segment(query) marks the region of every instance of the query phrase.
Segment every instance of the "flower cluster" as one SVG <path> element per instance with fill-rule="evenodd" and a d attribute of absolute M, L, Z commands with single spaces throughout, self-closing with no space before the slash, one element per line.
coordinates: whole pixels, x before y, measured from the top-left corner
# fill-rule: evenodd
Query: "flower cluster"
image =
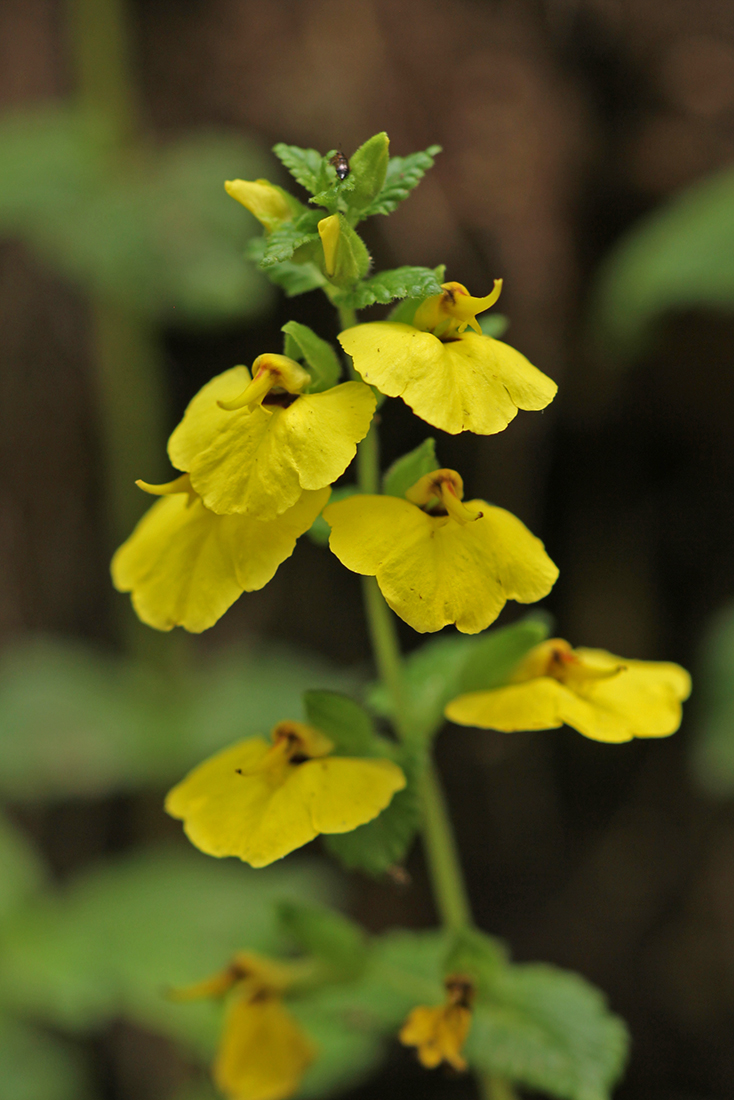
<path fill-rule="evenodd" d="M 347 569 L 366 577 L 367 605 L 390 608 L 419 634 L 454 626 L 462 634 L 479 634 L 495 621 L 508 600 L 529 604 L 547 597 L 559 573 L 540 540 L 513 514 L 478 497 L 465 501 L 462 475 L 438 464 L 431 439 L 386 472 L 381 493 L 371 440 L 378 398 L 400 398 L 426 423 L 448 434 L 502 432 L 521 410 L 542 411 L 554 398 L 557 385 L 516 350 L 485 332 L 480 316 L 500 298 L 501 279 L 485 297 L 473 297 L 462 283 L 443 281 L 443 269 L 406 268 L 370 275 L 371 258 L 355 227 L 368 215 L 390 213 L 428 169 L 437 150 L 389 161 L 387 134 L 377 134 L 350 159 L 276 145 L 283 163 L 312 195 L 310 207 L 266 180 L 227 182 L 227 191 L 259 220 L 265 230 L 254 251 L 264 272 L 291 295 L 320 287 L 339 311 L 342 363 L 335 349 L 300 322 L 286 324 L 283 352 L 269 351 L 212 379 L 194 396 L 167 445 L 177 476 L 165 485 L 137 484 L 159 498 L 114 556 L 111 573 L 117 589 L 130 593 L 138 617 L 155 629 L 200 632 L 212 626 L 241 594 L 265 586 L 305 532 L 328 526 L 330 550 Z M 267 741 L 258 735 L 225 748 L 193 769 L 167 796 L 166 808 L 201 852 L 264 867 L 324 833 L 332 845 L 349 832 L 380 849 L 380 858 L 346 863 L 386 871 L 403 857 L 417 829 L 430 739 L 411 728 L 397 668 L 392 714 L 403 697 L 399 745 L 379 735 L 356 703 L 347 700 L 347 737 L 333 736 L 331 720 L 281 721 Z M 677 665 L 629 660 L 555 639 L 525 648 L 471 679 L 444 710 L 453 723 L 509 732 L 571 726 L 588 738 L 612 742 L 669 735 L 678 727 L 691 680 Z M 241 953 L 223 973 L 178 994 L 179 999 L 228 996 L 227 1018 L 213 1076 L 230 1100 L 283 1100 L 294 1093 L 318 1052 L 282 1002 L 298 978 L 293 965 Z M 483 989 L 460 968 L 445 963 L 446 1003 L 413 1007 L 399 1034 L 425 1067 L 467 1068 L 462 1051 Z M 360 445 L 374 467 L 356 486 L 331 489 L 350 466 Z M 357 309 L 401 300 L 384 320 L 357 323 Z M 394 639 L 380 665 L 396 664 Z M 442 860 L 454 859 L 449 841 L 442 845 Z M 425 676 L 428 705 L 436 692 Z M 448 693 L 436 705 L 439 722 Z"/>

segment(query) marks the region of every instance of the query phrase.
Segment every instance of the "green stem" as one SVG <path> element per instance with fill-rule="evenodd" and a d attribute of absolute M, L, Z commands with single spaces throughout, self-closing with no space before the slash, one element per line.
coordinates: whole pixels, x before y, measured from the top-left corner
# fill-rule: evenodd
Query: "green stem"
<path fill-rule="evenodd" d="M 455 931 L 472 925 L 472 918 L 457 848 L 440 780 L 433 764 L 429 761 L 421 782 L 421 795 L 423 810 L 423 837 L 428 867 L 437 909 L 445 927 Z M 411 732 L 405 706 L 403 663 L 394 615 L 385 602 L 374 577 L 366 577 L 362 579 L 366 614 L 375 660 L 380 677 L 391 696 L 396 731 L 402 740 L 410 740 Z M 366 438 L 359 444 L 357 466 L 359 488 L 364 492 L 373 493 L 379 492 L 379 458 L 375 423 Z"/>
<path fill-rule="evenodd" d="M 435 765 L 430 760 L 421 778 L 421 793 L 423 809 L 423 835 L 431 881 L 436 904 L 442 923 L 447 929 L 458 931 L 472 925 L 472 915 L 461 868 L 461 864 L 444 794 Z"/>

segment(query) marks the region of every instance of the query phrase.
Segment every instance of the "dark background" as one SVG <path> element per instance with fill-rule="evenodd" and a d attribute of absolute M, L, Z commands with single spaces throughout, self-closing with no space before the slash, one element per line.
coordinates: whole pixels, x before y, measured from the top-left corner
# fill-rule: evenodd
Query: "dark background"
<path fill-rule="evenodd" d="M 462 471 L 469 496 L 481 495 L 515 512 L 544 540 L 562 575 L 545 605 L 568 640 L 634 657 L 675 660 L 695 669 L 696 646 L 711 615 L 733 595 L 734 533 L 731 522 L 734 322 L 728 316 L 700 312 L 669 317 L 646 354 L 624 368 L 591 351 L 586 328 L 588 298 L 600 260 L 628 226 L 687 185 L 734 160 L 734 4 L 701 0 L 567 0 L 488 2 L 465 0 L 137 0 L 129 10 L 140 97 L 149 134 L 162 143 L 196 126 L 228 126 L 269 146 L 279 140 L 349 153 L 372 133 L 385 128 L 398 155 L 440 142 L 438 165 L 399 212 L 366 228 L 377 267 L 441 262 L 476 295 L 488 292 L 496 276 L 506 280 L 500 307 L 512 320 L 507 339 L 560 384 L 559 397 L 543 414 L 523 413 L 497 438 L 437 436 L 440 460 Z M 689 776 L 688 750 L 697 711 L 694 695 L 687 724 L 672 740 L 605 747 L 567 730 L 511 737 L 450 728 L 438 747 L 478 922 L 508 941 L 516 959 L 545 959 L 580 971 L 606 991 L 633 1031 L 632 1061 L 619 1100 L 695 1100 L 734 1096 L 734 818 L 731 807 L 706 801 Z M 115 606 L 108 580 L 100 449 L 91 376 L 87 300 L 16 239 L 0 244 L 0 639 L 9 646 L 28 632 L 50 631 L 115 645 Z M 243 598 L 199 644 L 214 648 L 249 633 L 299 643 L 347 664 L 369 659 L 358 584 L 327 552 L 304 540 L 267 589 Z M 280 346 L 279 327 L 290 317 L 335 336 L 326 302 L 315 293 L 277 307 L 253 325 L 200 330 L 164 327 L 171 427 L 196 389 L 216 372 Z M 0 7 L 0 105 L 14 108 L 71 91 L 63 6 L 53 0 L 2 0 Z M 122 798 L 100 805 L 68 803 L 26 816 L 60 877 L 100 854 L 167 831 L 163 813 Z M 159 1096 L 161 1065 L 173 1056 L 153 1039 L 124 1029 L 101 1044 L 109 1097 Z M 370 928 L 431 923 L 433 909 L 418 852 L 411 858 L 412 888 L 356 881 L 353 910 Z M 359 1096 L 470 1095 L 471 1083 L 418 1075 L 407 1053 L 396 1051 L 394 1068 Z M 385 464 L 428 435 L 400 402 L 383 410 Z"/>

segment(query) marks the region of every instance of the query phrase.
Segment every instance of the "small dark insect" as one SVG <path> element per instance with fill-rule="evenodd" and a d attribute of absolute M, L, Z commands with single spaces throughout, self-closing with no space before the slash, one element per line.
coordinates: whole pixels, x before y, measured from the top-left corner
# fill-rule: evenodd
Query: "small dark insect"
<path fill-rule="evenodd" d="M 350 169 L 348 161 L 344 154 L 341 151 L 337 151 L 330 159 L 329 163 L 335 167 L 336 173 L 339 179 L 343 181 L 349 175 Z"/>

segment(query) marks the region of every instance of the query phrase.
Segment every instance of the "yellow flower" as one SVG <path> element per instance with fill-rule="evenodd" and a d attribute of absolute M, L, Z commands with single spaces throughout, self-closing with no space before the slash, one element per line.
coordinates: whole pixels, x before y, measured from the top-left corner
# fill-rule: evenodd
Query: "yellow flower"
<path fill-rule="evenodd" d="M 178 625 L 196 634 L 212 626 L 244 591 L 260 590 L 273 577 L 279 565 L 292 554 L 297 538 L 309 528 L 329 498 L 330 488 L 303 492 L 295 504 L 284 513 L 267 521 L 251 515 L 220 516 L 206 509 L 190 485 L 187 474 L 165 486 L 140 486 L 163 497 L 141 519 L 129 538 L 116 552 L 111 563 L 112 581 L 118 590 L 131 592 L 134 609 L 142 621 L 158 630 L 169 630 Z"/>
<path fill-rule="evenodd" d="M 601 650 L 579 648 L 574 650 L 563 639 L 550 639 L 531 650 L 516 671 L 508 685 L 489 691 L 472 692 L 458 697 L 447 705 L 445 716 L 455 723 L 507 732 L 555 728 L 568 724 L 587 737 L 604 742 L 624 742 L 636 737 L 666 737 L 677 730 L 681 721 L 681 703 L 691 693 L 690 675 L 677 664 L 623 659 Z"/>
<path fill-rule="evenodd" d="M 389 803 L 395 793 L 406 785 L 402 770 L 389 760 L 330 756 L 334 745 L 319 731 L 301 723 L 288 721 L 279 723 L 272 731 L 272 745 L 258 737 L 235 744 L 203 762 L 169 792 L 164 806 L 169 814 L 184 821 L 184 829 L 191 842 L 202 851 L 212 856 L 236 856 L 256 867 L 267 865 L 309 842 L 320 833 L 346 833 L 376 817 Z"/>
<path fill-rule="evenodd" d="M 435 1068 L 444 1060 L 459 1072 L 467 1069 L 467 1064 L 461 1053 L 471 1025 L 471 1012 L 474 996 L 474 987 L 471 980 L 461 975 L 452 975 L 446 979 L 447 1000 L 444 1005 L 431 1007 L 419 1006 L 412 1010 L 399 1034 L 400 1041 L 405 1045 L 416 1046 L 419 1060 L 425 1068 Z"/>
<path fill-rule="evenodd" d="M 388 321 L 360 324 L 341 333 L 338 338 L 364 380 L 388 396 L 401 397 L 423 420 L 453 435 L 466 430 L 479 434 L 493 434 L 503 430 L 521 409 L 534 410 L 544 409 L 554 397 L 558 386 L 511 346 L 482 334 L 475 315 L 493 304 L 499 295 L 501 280 L 495 282 L 495 291 L 485 298 L 472 298 L 460 283 L 443 283 L 443 294 L 426 299 L 418 308 L 412 325 Z M 466 332 L 468 325 L 476 331 Z"/>
<path fill-rule="evenodd" d="M 297 1091 L 304 1073 L 316 1056 L 316 1049 L 281 1002 L 281 995 L 293 981 L 297 963 L 289 967 L 251 953 L 239 952 L 224 971 L 196 985 L 171 993 L 172 1000 L 187 1001 L 208 997 L 220 997 L 235 990 L 227 1011 L 224 1029 L 213 1069 L 214 1081 L 229 1100 L 285 1100 Z"/>
<path fill-rule="evenodd" d="M 328 506 L 323 515 L 331 527 L 330 548 L 347 568 L 364 575 L 374 575 L 389 606 L 418 632 L 436 631 L 453 622 L 464 633 L 478 633 L 494 621 L 509 598 L 526 604 L 547 596 L 559 572 L 547 555 L 542 544 L 513 514 L 478 499 L 463 504 L 463 483 L 457 472 L 443 468 L 420 479 L 404 499 L 390 496 L 357 495 Z"/>
<path fill-rule="evenodd" d="M 245 366 L 237 366 L 212 379 L 191 401 L 182 420 L 169 439 L 168 452 L 174 466 L 189 473 L 193 487 L 208 508 L 220 514 L 250 514 L 266 522 L 295 505 L 304 490 L 320 490 L 338 478 L 355 456 L 357 443 L 367 434 L 375 406 L 374 394 L 364 383 L 352 380 L 320 393 L 302 394 L 311 377 L 294 361 L 281 355 L 261 355 L 253 365 L 253 379 Z"/>
<path fill-rule="evenodd" d="M 224 186 L 228 194 L 239 202 L 257 218 L 268 232 L 291 220 L 299 204 L 286 192 L 263 178 L 253 182 L 237 179 L 232 181 L 226 181 Z"/>

